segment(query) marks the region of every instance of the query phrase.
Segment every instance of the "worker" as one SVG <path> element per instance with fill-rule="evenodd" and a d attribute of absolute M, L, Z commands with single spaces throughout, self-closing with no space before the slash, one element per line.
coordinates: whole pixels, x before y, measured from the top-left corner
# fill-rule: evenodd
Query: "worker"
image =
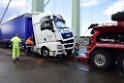
<path fill-rule="evenodd" d="M 32 54 L 31 49 L 31 48 L 33 44 L 32 38 L 30 37 L 26 40 L 25 44 L 26 44 L 27 55 L 31 55 Z"/>
<path fill-rule="evenodd" d="M 20 51 L 20 46 L 21 40 L 18 36 L 18 34 L 16 34 L 15 37 L 14 36 L 11 40 L 12 46 L 12 58 L 14 62 L 19 61 Z"/>
<path fill-rule="evenodd" d="M 78 57 L 79 55 L 79 51 L 80 45 L 81 44 L 77 43 L 75 45 L 74 51 L 74 55 Z"/>

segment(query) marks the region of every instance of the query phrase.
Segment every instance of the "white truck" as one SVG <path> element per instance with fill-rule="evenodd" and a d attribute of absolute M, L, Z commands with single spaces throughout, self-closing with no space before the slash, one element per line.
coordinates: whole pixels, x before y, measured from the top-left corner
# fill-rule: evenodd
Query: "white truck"
<path fill-rule="evenodd" d="M 46 13 L 36 13 L 32 15 L 33 30 L 34 32 L 35 45 L 32 48 L 34 49 L 31 51 L 38 53 L 44 57 L 50 57 L 48 56 L 58 57 L 62 57 L 64 55 L 69 55 L 71 54 L 74 47 L 74 35 L 72 31 L 69 27 L 66 27 L 66 25 L 65 21 L 62 16 L 58 14 Z"/>

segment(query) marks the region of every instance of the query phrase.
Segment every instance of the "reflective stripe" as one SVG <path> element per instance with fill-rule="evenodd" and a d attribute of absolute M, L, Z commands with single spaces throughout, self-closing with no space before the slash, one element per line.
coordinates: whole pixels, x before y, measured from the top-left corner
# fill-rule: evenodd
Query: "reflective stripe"
<path fill-rule="evenodd" d="M 28 47 L 33 47 L 31 46 L 25 46 Z"/>
<path fill-rule="evenodd" d="M 32 44 L 26 44 L 26 47 L 32 47 Z"/>
<path fill-rule="evenodd" d="M 12 43 L 15 44 L 20 44 L 18 43 Z"/>

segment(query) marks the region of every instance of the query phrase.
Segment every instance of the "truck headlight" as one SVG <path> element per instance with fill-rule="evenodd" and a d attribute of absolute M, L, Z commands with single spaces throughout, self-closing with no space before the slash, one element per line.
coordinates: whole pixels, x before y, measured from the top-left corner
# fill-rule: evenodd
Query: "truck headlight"
<path fill-rule="evenodd" d="M 63 46 L 61 45 L 57 45 L 57 49 L 63 49 Z"/>

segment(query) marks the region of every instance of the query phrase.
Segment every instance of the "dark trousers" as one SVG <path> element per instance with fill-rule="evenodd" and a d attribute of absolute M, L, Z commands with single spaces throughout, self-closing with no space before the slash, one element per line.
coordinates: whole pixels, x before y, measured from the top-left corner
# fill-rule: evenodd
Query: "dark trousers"
<path fill-rule="evenodd" d="M 31 45 L 26 45 L 26 54 L 30 56 L 32 54 L 31 49 Z"/>

